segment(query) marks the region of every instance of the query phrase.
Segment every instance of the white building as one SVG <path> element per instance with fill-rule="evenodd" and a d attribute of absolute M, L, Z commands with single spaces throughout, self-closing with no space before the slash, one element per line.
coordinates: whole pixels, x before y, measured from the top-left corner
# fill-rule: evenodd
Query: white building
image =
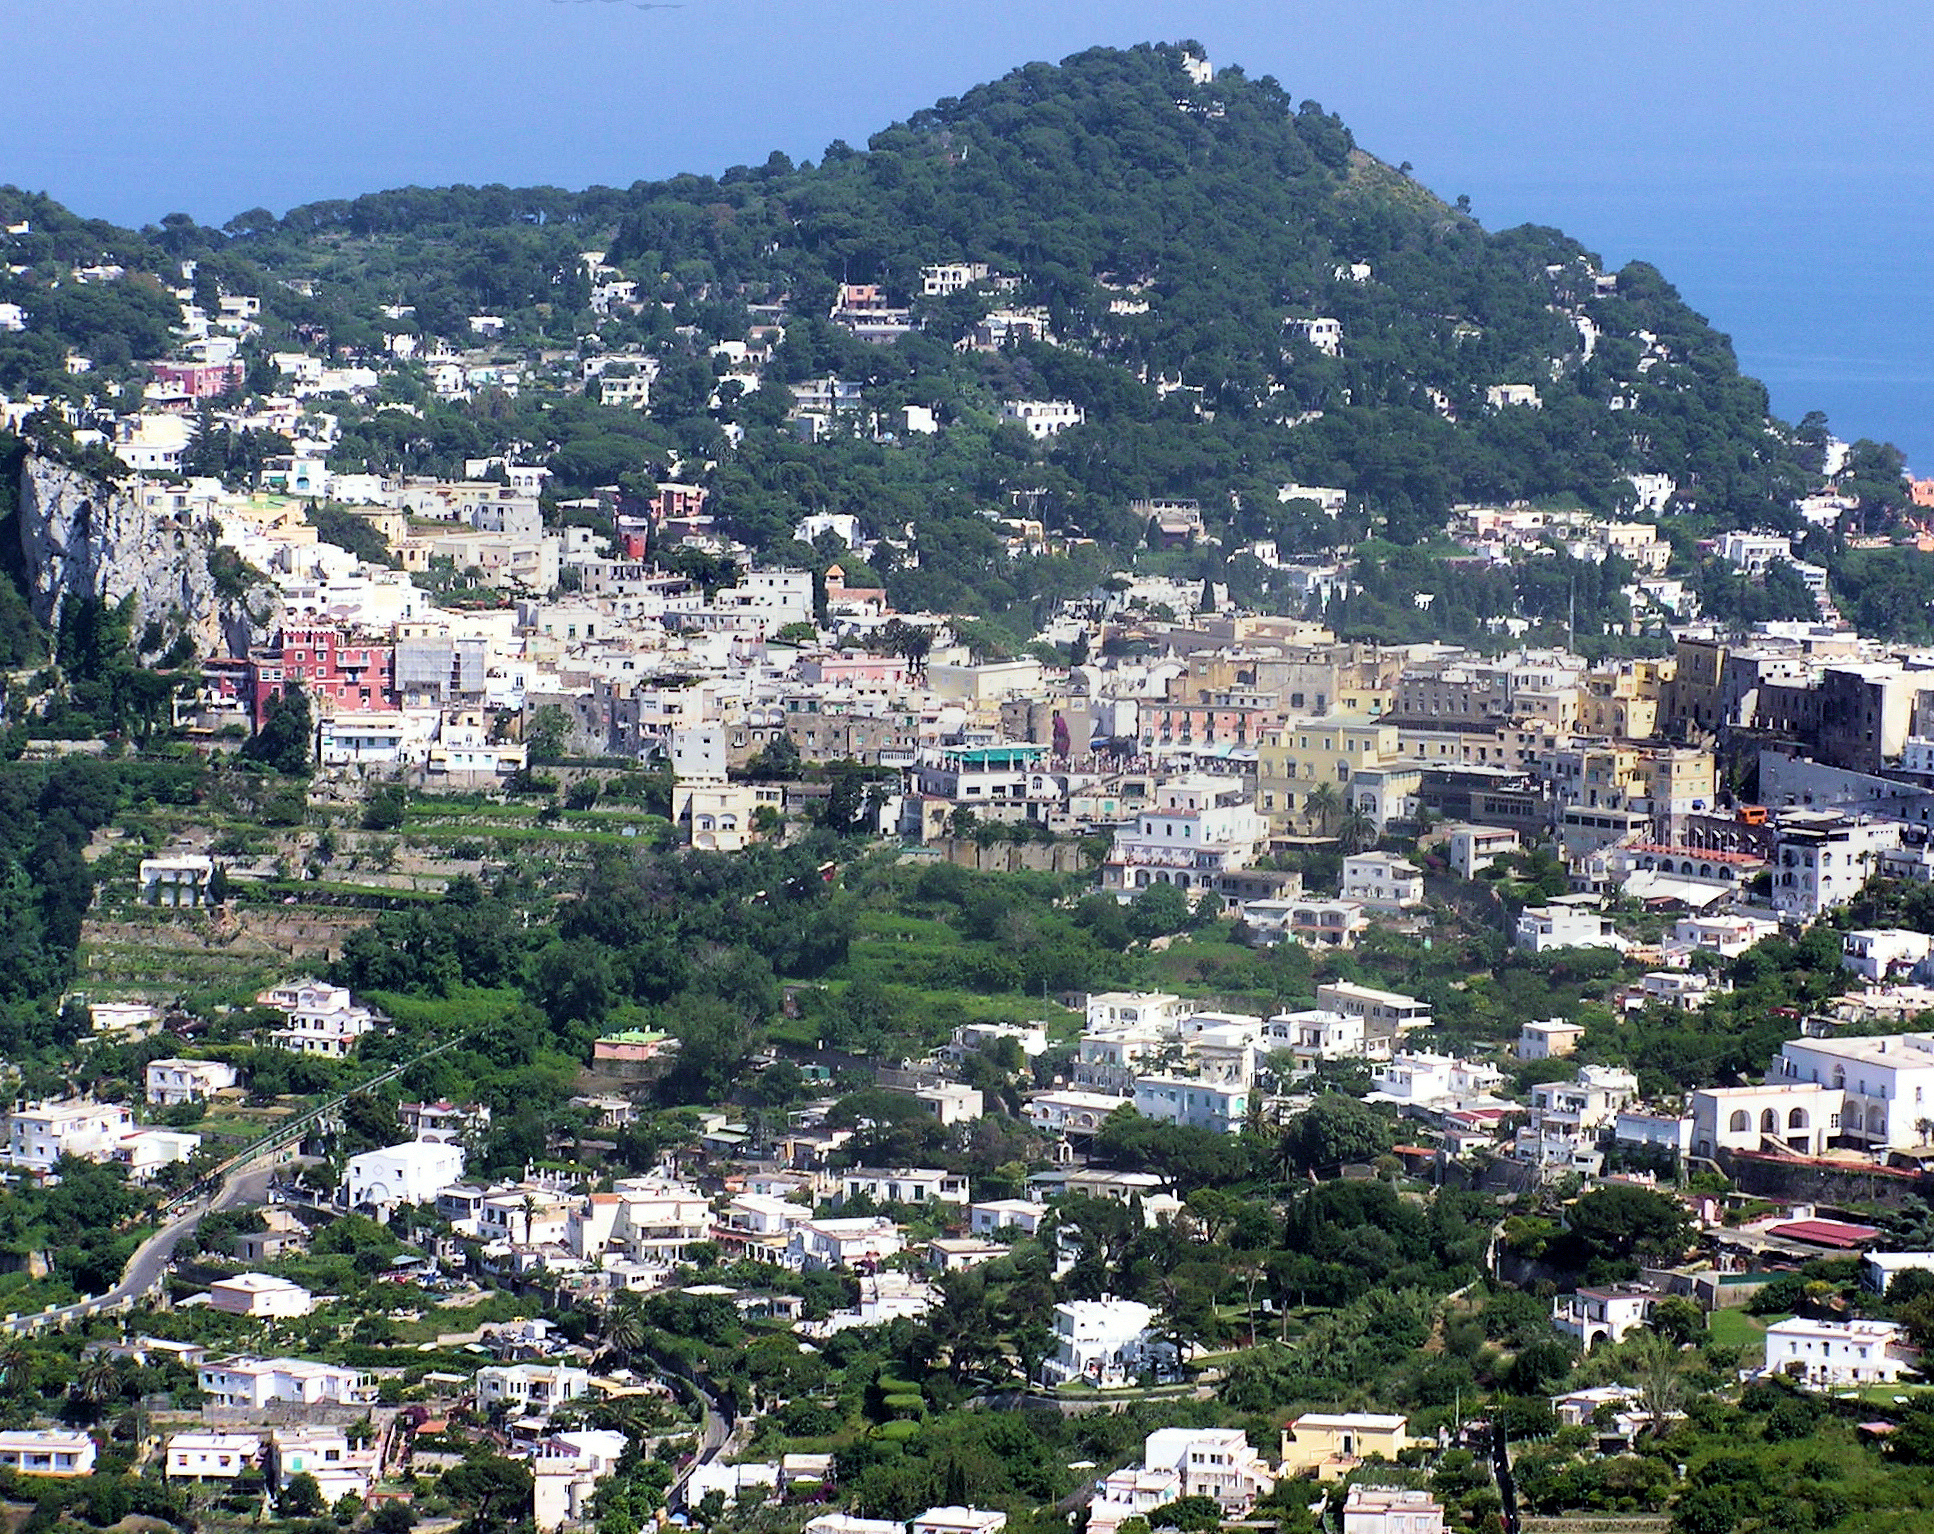
<path fill-rule="evenodd" d="M 1127 1104 L 1127 1100 L 1119 1096 L 1087 1091 L 1057 1089 L 1035 1093 L 1023 1106 L 1023 1116 L 1031 1126 L 1047 1134 L 1070 1134 L 1091 1135 L 1099 1130 L 1110 1115 Z"/>
<path fill-rule="evenodd" d="M 4 1125 L 7 1165 L 39 1176 L 49 1172 L 64 1154 L 95 1161 L 109 1161 L 135 1130 L 129 1108 L 81 1099 L 62 1102 L 22 1103 L 5 1116 Z"/>
<path fill-rule="evenodd" d="M 272 1430 L 270 1451 L 275 1489 L 280 1493 L 296 1475 L 313 1476 L 324 1503 L 332 1507 L 345 1495 L 365 1501 L 380 1470 L 380 1449 L 377 1443 L 352 1441 L 343 1428 L 325 1425 L 279 1425 Z"/>
<path fill-rule="evenodd" d="M 1213 1498 L 1227 1519 L 1245 1518 L 1253 1511 L 1256 1501 L 1274 1488 L 1276 1475 L 1248 1441 L 1245 1433 L 1239 1428 L 1168 1428 L 1149 1433 L 1144 1446 L 1144 1465 L 1151 1469 L 1172 1469 L 1177 1475 L 1179 1496 Z"/>
<path fill-rule="evenodd" d="M 1317 1007 L 1364 1018 L 1368 1036 L 1389 1038 L 1401 1033 L 1432 1026 L 1434 1018 L 1430 1005 L 1411 996 L 1381 990 L 1347 981 L 1337 981 L 1318 985 L 1315 999 Z"/>
<path fill-rule="evenodd" d="M 1894 1279 L 1902 1273 L 1910 1271 L 1934 1272 L 1934 1252 L 1866 1252 L 1862 1258 L 1862 1283 L 1869 1292 L 1884 1296 Z"/>
<path fill-rule="evenodd" d="M 1445 1511 L 1427 1490 L 1372 1486 L 1360 1483 L 1350 1486 L 1342 1517 L 1342 1534 L 1445 1534 Z"/>
<path fill-rule="evenodd" d="M 902 1169 L 856 1168 L 843 1173 L 842 1201 L 864 1196 L 877 1204 L 896 1203 L 913 1205 L 950 1204 L 965 1206 L 969 1201 L 969 1178 L 936 1169 L 906 1168 Z"/>
<path fill-rule="evenodd" d="M 1627 944 L 1616 932 L 1612 919 L 1591 908 L 1555 902 L 1544 906 L 1525 906 L 1519 914 L 1514 933 L 1514 945 L 1521 950 L 1537 953 L 1569 948 L 1604 947 L 1622 950 Z"/>
<path fill-rule="evenodd" d="M 206 1100 L 216 1092 L 234 1087 L 239 1076 L 236 1068 L 227 1062 L 170 1058 L 148 1062 L 146 1069 L 146 1100 L 150 1105 L 171 1106 Z"/>
<path fill-rule="evenodd" d="M 1850 901 L 1877 871 L 1883 854 L 1901 844 L 1902 827 L 1899 822 L 1862 819 L 1826 811 L 1789 811 L 1777 817 L 1772 881 L 1772 904 L 1779 913 L 1808 920 Z"/>
<path fill-rule="evenodd" d="M 1815 1083 L 1845 1094 L 1840 1110 L 1839 1137 L 1856 1145 L 1877 1152 L 1915 1148 L 1934 1141 L 1934 1033 L 1906 1033 L 1852 1038 L 1804 1038 L 1787 1042 L 1769 1074 L 1769 1084 Z"/>
<path fill-rule="evenodd" d="M 1049 1216 L 1047 1204 L 1025 1199 L 1002 1199 L 977 1202 L 970 1206 L 970 1231 L 977 1236 L 984 1236 L 998 1230 L 1012 1228 L 1024 1235 L 1035 1235 Z"/>
<path fill-rule="evenodd" d="M 888 1519 L 871 1519 L 843 1513 L 822 1514 L 805 1524 L 802 1534 L 906 1534 L 906 1525 L 900 1521 Z"/>
<path fill-rule="evenodd" d="M 1249 1113 L 1250 1093 L 1245 1085 L 1211 1082 L 1193 1078 L 1146 1074 L 1136 1081 L 1133 1105 L 1143 1117 L 1224 1134 L 1241 1131 Z"/>
<path fill-rule="evenodd" d="M 788 1235 L 785 1265 L 797 1271 L 816 1271 L 839 1268 L 872 1268 L 905 1248 L 905 1234 L 888 1217 L 864 1217 L 811 1219 L 793 1228 Z"/>
<path fill-rule="evenodd" d="M 1817 1082 L 1775 1081 L 1763 1086 L 1699 1089 L 1690 1094 L 1691 1150 L 1695 1156 L 1711 1157 L 1721 1151 L 1759 1151 L 1770 1145 L 1812 1156 L 1820 1156 L 1840 1133 L 1844 1093 Z"/>
<path fill-rule="evenodd" d="M 932 1507 L 914 1517 L 910 1522 L 908 1534 L 1001 1534 L 1009 1521 L 1005 1512 L 958 1505 Z"/>
<path fill-rule="evenodd" d="M 1055 1352 L 1042 1363 L 1043 1383 L 1051 1386 L 1079 1379 L 1103 1389 L 1133 1385 L 1145 1370 L 1162 1370 L 1175 1363 L 1174 1347 L 1152 1337 L 1153 1309 L 1139 1302 L 1114 1298 L 1062 1302 L 1056 1305 L 1054 1318 Z"/>
<path fill-rule="evenodd" d="M 1174 1468 L 1133 1464 L 1119 1468 L 1095 1483 L 1093 1494 L 1086 1510 L 1088 1534 L 1115 1534 L 1129 1518 L 1145 1517 L 1155 1509 L 1178 1499 L 1180 1478 Z"/>
<path fill-rule="evenodd" d="M 1685 1012 L 1698 1011 L 1711 999 L 1730 990 L 1729 983 L 1704 971 L 1665 970 L 1647 972 L 1634 987 L 1625 987 L 1621 993 L 1625 1010 L 1631 1011 L 1654 1005 Z"/>
<path fill-rule="evenodd" d="M 1525 384 L 1503 384 L 1486 387 L 1486 405 L 1493 410 L 1516 407 L 1538 409 L 1542 407 L 1542 400 L 1535 385 Z"/>
<path fill-rule="evenodd" d="M 1340 320 L 1333 317 L 1293 318 L 1287 321 L 1289 328 L 1299 333 L 1313 349 L 1331 358 L 1341 356 L 1343 328 Z"/>
<path fill-rule="evenodd" d="M 1311 948 L 1350 948 L 1369 923 L 1363 903 L 1353 899 L 1331 899 L 1312 895 L 1272 899 L 1253 899 L 1243 902 L 1242 914 L 1245 924 L 1265 943 L 1292 941 Z"/>
<path fill-rule="evenodd" d="M 80 1431 L 53 1429 L 13 1429 L 0 1432 L 0 1466 L 20 1474 L 56 1477 L 74 1477 L 90 1475 L 95 1467 L 97 1448 L 91 1436 Z"/>
<path fill-rule="evenodd" d="M 1649 1320 L 1659 1295 L 1650 1290 L 1622 1287 L 1579 1288 L 1574 1294 L 1556 1296 L 1553 1301 L 1553 1321 L 1558 1330 L 1576 1339 L 1588 1350 L 1602 1343 L 1619 1344 L 1633 1331 L 1643 1327 Z"/>
<path fill-rule="evenodd" d="M 1682 918 L 1675 924 L 1673 942 L 1676 947 L 1695 953 L 1704 952 L 1730 959 L 1738 956 L 1778 931 L 1778 923 L 1741 915 Z"/>
<path fill-rule="evenodd" d="M 1541 1083 L 1533 1087 L 1533 1116 L 1555 1122 L 1561 1122 L 1591 1134 L 1606 1128 L 1637 1095 L 1637 1077 L 1629 1070 L 1614 1066 L 1588 1065 L 1578 1068 L 1574 1081 Z"/>
<path fill-rule="evenodd" d="M 191 908 L 205 905 L 214 870 L 213 860 L 205 855 L 180 853 L 142 860 L 137 871 L 141 903 L 166 908 Z"/>
<path fill-rule="evenodd" d="M 1514 1142 L 1515 1159 L 1543 1167 L 1568 1167 L 1594 1174 L 1603 1164 L 1596 1144 L 1637 1094 L 1636 1077 L 1630 1072 L 1617 1067 L 1583 1066 L 1572 1082 L 1541 1083 L 1534 1086 L 1528 1125 L 1519 1131 Z"/>
<path fill-rule="evenodd" d="M 150 1126 L 136 1128 L 116 1146 L 112 1159 L 126 1168 L 129 1179 L 135 1182 L 148 1182 L 162 1167 L 189 1161 L 201 1147 L 201 1135 L 190 1132 Z"/>
<path fill-rule="evenodd" d="M 588 1370 L 563 1364 L 539 1363 L 516 1363 L 479 1368 L 476 1378 L 477 1400 L 484 1409 L 501 1404 L 514 1414 L 545 1414 L 567 1401 L 589 1393 L 590 1377 Z"/>
<path fill-rule="evenodd" d="M 1919 1368 L 1920 1354 L 1906 1343 L 1904 1329 L 1897 1323 L 1877 1320 L 1819 1321 L 1797 1316 L 1766 1327 L 1766 1371 L 1790 1376 L 1811 1387 L 1835 1387 L 1898 1383 L 1903 1373 Z"/>
<path fill-rule="evenodd" d="M 1263 1019 L 1255 1015 L 1200 1011 L 1183 1020 L 1178 1030 L 1190 1074 L 1202 1080 L 1247 1086 L 1253 1082 L 1265 1028 Z"/>
<path fill-rule="evenodd" d="M 912 1095 L 943 1127 L 951 1127 L 982 1118 L 985 1110 L 984 1097 L 980 1090 L 958 1082 L 941 1082 L 930 1086 L 915 1089 Z"/>
<path fill-rule="evenodd" d="M 1135 1076 L 1141 1067 L 1176 1062 L 1180 1059 L 1179 1023 L 1161 1024 L 1147 1023 L 1106 1030 L 1087 1030 L 1080 1036 L 1072 1069 L 1073 1083 L 1079 1088 L 1094 1088 L 1109 1092 L 1131 1093 Z"/>
<path fill-rule="evenodd" d="M 1405 859 L 1393 853 L 1371 852 L 1348 857 L 1344 860 L 1341 884 L 1341 897 L 1378 910 L 1407 910 L 1422 904 L 1424 897 L 1424 882 L 1421 870 Z"/>
<path fill-rule="evenodd" d="M 422 1141 L 411 1141 L 349 1158 L 342 1193 L 344 1203 L 352 1212 L 367 1207 L 375 1211 L 376 1217 L 386 1221 L 398 1205 L 434 1203 L 438 1191 L 462 1179 L 466 1153 L 461 1145 Z"/>
<path fill-rule="evenodd" d="M 330 1058 L 345 1058 L 353 1051 L 356 1041 L 385 1021 L 369 1008 L 357 1005 L 348 989 L 305 978 L 261 993 L 257 1002 L 284 1013 L 287 1023 L 271 1032 L 271 1043 L 283 1049 Z"/>
<path fill-rule="evenodd" d="M 408 1102 L 399 1104 L 397 1111 L 399 1126 L 414 1139 L 442 1143 L 460 1143 L 470 1136 L 480 1134 L 489 1128 L 493 1116 L 489 1106 L 482 1104 L 460 1105 L 444 1100 L 433 1102 Z"/>
<path fill-rule="evenodd" d="M 533 1519 L 539 1529 L 548 1532 L 567 1522 L 589 1522 L 593 1498 L 598 1485 L 614 1471 L 629 1442 L 623 1432 L 587 1429 L 551 1434 L 535 1446 L 531 1460 L 534 1483 Z"/>
<path fill-rule="evenodd" d="M 1300 1066 L 1324 1059 L 1371 1058 L 1389 1059 L 1392 1043 L 1387 1035 L 1370 1040 L 1363 1017 L 1320 1008 L 1272 1016 L 1265 1027 L 1265 1047 L 1290 1050 Z"/>
<path fill-rule="evenodd" d="M 1843 936 L 1841 966 L 1871 982 L 1881 982 L 1892 978 L 1898 973 L 1911 971 L 1934 953 L 1934 935 L 1895 928 L 1848 931 Z"/>
<path fill-rule="evenodd" d="M 212 1406 L 257 1409 L 274 1402 L 355 1406 L 373 1404 L 378 1396 L 369 1374 L 326 1364 L 290 1358 L 262 1359 L 240 1356 L 202 1364 L 198 1370 L 198 1384 Z"/>
<path fill-rule="evenodd" d="M 1568 1056 L 1574 1053 L 1585 1029 L 1580 1025 L 1555 1018 L 1550 1020 L 1529 1022 L 1522 1025 L 1515 1053 L 1520 1060 L 1529 1061 Z"/>
<path fill-rule="evenodd" d="M 1176 994 L 1156 992 L 1104 992 L 1091 994 L 1086 1001 L 1086 1028 L 1092 1031 L 1112 1031 L 1128 1029 L 1154 1029 L 1158 1035 L 1172 1036 L 1181 1020 L 1191 1010 Z"/>
<path fill-rule="evenodd" d="M 263 1461 L 264 1435 L 258 1432 L 178 1432 L 167 1440 L 164 1474 L 168 1480 L 231 1481 L 247 1470 L 259 1467 Z"/>
<path fill-rule="evenodd" d="M 1101 869 L 1101 887 L 1124 902 L 1152 884 L 1166 881 L 1186 891 L 1214 890 L 1224 874 L 1249 867 L 1268 833 L 1268 820 L 1257 811 L 1242 778 L 1198 773 L 1159 784 L 1153 805 L 1138 816 L 1133 825 L 1118 829 Z"/>
<path fill-rule="evenodd" d="M 1058 400 L 1015 400 L 1002 402 L 1001 419 L 1021 426 L 1035 441 L 1047 440 L 1070 428 L 1085 425 L 1085 410 L 1071 402 Z"/>
<path fill-rule="evenodd" d="M 1456 1104 L 1467 1098 L 1485 1096 L 1495 1092 L 1503 1083 L 1502 1071 L 1486 1062 L 1466 1059 L 1424 1051 L 1409 1051 L 1396 1053 L 1372 1078 L 1375 1094 L 1397 1103 L 1423 1106 Z"/>
<path fill-rule="evenodd" d="M 1161 1429 L 1147 1436 L 1142 1464 L 1122 1467 L 1096 1483 L 1088 1510 L 1089 1534 L 1111 1534 L 1131 1517 L 1146 1517 L 1157 1508 L 1185 1496 L 1213 1497 L 1226 1518 L 1247 1518 L 1259 1497 L 1273 1488 L 1276 1478 L 1238 1429 Z"/>
<path fill-rule="evenodd" d="M 921 269 L 922 293 L 924 297 L 945 297 L 965 290 L 990 278 L 991 270 L 987 263 L 971 262 L 951 262 L 926 266 Z"/>
<path fill-rule="evenodd" d="M 668 1267 L 683 1260 L 689 1247 L 710 1237 L 713 1224 L 708 1201 L 698 1187 L 662 1178 L 643 1177 L 619 1179 L 610 1193 L 592 1193 L 565 1211 L 563 1242 L 574 1255 L 594 1262 L 617 1252 L 630 1259 Z M 787 1206 L 803 1218 L 810 1212 L 795 1206 Z"/>
<path fill-rule="evenodd" d="M 780 1479 L 780 1465 L 775 1461 L 727 1463 L 715 1460 L 694 1466 L 686 1480 L 685 1495 L 689 1504 L 695 1506 L 713 1491 L 719 1492 L 729 1506 L 749 1491 L 769 1491 L 777 1487 Z"/>
<path fill-rule="evenodd" d="M 1630 1110 L 1620 1112 L 1613 1122 L 1612 1137 L 1619 1146 L 1666 1152 L 1684 1159 L 1692 1153 L 1693 1120 L 1689 1115 Z"/>
<path fill-rule="evenodd" d="M 1764 575 L 1774 563 L 1791 563 L 1792 557 L 1791 539 L 1785 535 L 1759 531 L 1732 530 L 1724 534 L 1720 542 L 1719 551 L 1721 558 L 1752 575 Z"/>
<path fill-rule="evenodd" d="M 1013 1039 L 1025 1058 L 1032 1059 L 1046 1052 L 1050 1045 L 1044 1025 L 1039 1023 L 1018 1024 L 981 1021 L 961 1025 L 954 1029 L 950 1045 L 943 1049 L 943 1053 L 958 1061 L 1002 1040 Z M 1094 1026 L 1091 1001 L 1090 1026 Z"/>
<path fill-rule="evenodd" d="M 209 1288 L 209 1307 L 229 1314 L 268 1319 L 286 1319 L 308 1315 L 314 1306 L 313 1296 L 303 1287 L 287 1279 L 264 1273 L 243 1273 L 215 1280 Z"/>
<path fill-rule="evenodd" d="M 1522 852 L 1521 837 L 1516 830 L 1476 825 L 1460 824 L 1450 828 L 1445 846 L 1447 858 L 1453 870 L 1464 879 L 1472 879 L 1495 864 L 1500 857 Z"/>

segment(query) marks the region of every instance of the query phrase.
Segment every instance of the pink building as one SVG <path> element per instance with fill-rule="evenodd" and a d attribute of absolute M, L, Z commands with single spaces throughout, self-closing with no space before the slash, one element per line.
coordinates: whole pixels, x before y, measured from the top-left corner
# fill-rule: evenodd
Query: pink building
<path fill-rule="evenodd" d="M 242 387 L 246 376 L 243 364 L 237 360 L 223 363 L 156 362 L 152 365 L 155 381 L 178 388 L 194 399 L 212 398 Z"/>
<path fill-rule="evenodd" d="M 805 682 L 826 685 L 889 687 L 905 683 L 908 665 L 901 657 L 860 654 L 843 654 L 807 660 L 801 663 L 800 676 Z"/>

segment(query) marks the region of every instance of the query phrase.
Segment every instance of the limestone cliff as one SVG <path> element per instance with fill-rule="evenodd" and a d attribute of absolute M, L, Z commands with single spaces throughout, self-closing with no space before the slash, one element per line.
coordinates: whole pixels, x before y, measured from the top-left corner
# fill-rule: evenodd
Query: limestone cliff
<path fill-rule="evenodd" d="M 144 661 L 164 655 L 186 634 L 198 655 L 245 654 L 250 643 L 264 643 L 279 611 L 274 587 L 231 556 L 218 557 L 217 527 L 202 509 L 178 507 L 168 496 L 144 497 L 41 454 L 29 453 L 22 467 L 17 523 L 34 616 L 51 627 L 58 623 L 62 601 L 70 593 L 115 604 L 131 597 L 136 608 L 132 631 Z"/>

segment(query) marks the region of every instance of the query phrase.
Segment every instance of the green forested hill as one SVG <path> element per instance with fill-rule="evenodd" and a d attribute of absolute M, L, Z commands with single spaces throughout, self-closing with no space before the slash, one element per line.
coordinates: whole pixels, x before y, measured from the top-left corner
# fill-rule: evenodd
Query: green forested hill
<path fill-rule="evenodd" d="M 529 359 L 579 345 L 644 347 L 665 366 L 649 416 L 603 408 L 561 367 L 562 397 L 537 388 L 443 404 L 406 376 L 385 393 L 423 413 L 345 409 L 341 466 L 449 471 L 465 456 L 520 442 L 552 464 L 559 493 L 644 482 L 706 459 L 719 513 L 756 546 L 783 546 L 802 510 L 854 511 L 876 533 L 915 523 L 923 559 L 884 570 L 897 602 L 995 613 L 1077 588 L 1138 531 L 1126 504 L 1149 494 L 1198 498 L 1213 529 L 1281 539 L 1286 553 L 1376 532 L 1414 544 L 1458 501 L 1568 496 L 1607 510 L 1630 496 L 1628 473 L 1665 472 L 1710 525 L 1791 524 L 1790 499 L 1809 484 L 1808 446 L 1767 425 L 1765 389 L 1739 374 L 1731 347 L 1652 268 L 1635 263 L 1601 284 L 1589 253 L 1553 229 L 1490 231 L 1360 149 L 1336 117 L 1236 68 L 1194 85 L 1181 46 L 1091 51 L 1054 66 L 1033 64 L 806 165 L 786 160 L 617 189 L 414 188 L 236 218 L 219 231 L 177 216 L 136 234 L 83 222 L 44 200 L 0 192 L 0 215 L 33 220 L 0 291 L 29 312 L 29 330 L 0 338 L 0 384 L 80 388 L 51 366 L 62 340 L 131 364 L 159 349 L 143 284 L 47 285 L 64 265 L 107 258 L 178 281 L 181 258 L 197 259 L 196 295 L 251 291 L 264 300 L 265 352 L 326 331 L 333 346 L 376 348 L 398 328 L 466 342 L 468 314 L 501 314 L 510 326 L 497 351 Z M 864 385 L 868 406 L 930 405 L 947 427 L 936 437 L 888 444 L 863 431 L 808 446 L 783 427 L 784 383 L 833 374 Z M 709 404 L 712 343 L 739 339 L 759 306 L 782 306 L 788 335 L 763 390 Z M 1011 565 L 976 512 L 1025 491 L 1050 525 L 1098 537 L 1099 551 Z M 884 347 L 857 340 L 825 319 L 841 281 L 881 283 L 924 327 Z M 960 353 L 952 345 L 994 303 L 1045 305 L 1060 342 Z M 1040 447 L 997 419 L 1001 399 L 1063 397 L 1084 406 L 1088 424 Z M 1022 280 L 1018 292 L 919 297 L 921 265 L 975 259 Z M 649 301 L 640 314 L 593 315 L 582 250 L 603 250 Z M 1283 482 L 1343 486 L 1358 502 L 1339 529 L 1275 495 Z M 1325 356 L 1285 322 L 1322 316 L 1342 322 L 1341 356 Z M 1535 385 L 1543 408 L 1486 406 L 1488 387 Z M 1147 313 L 1110 312 L 1125 285 L 1146 283 Z"/>

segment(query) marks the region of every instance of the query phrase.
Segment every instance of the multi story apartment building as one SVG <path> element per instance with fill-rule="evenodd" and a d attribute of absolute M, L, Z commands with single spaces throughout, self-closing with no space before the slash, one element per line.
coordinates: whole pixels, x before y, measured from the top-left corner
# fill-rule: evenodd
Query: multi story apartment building
<path fill-rule="evenodd" d="M 1240 778 L 1199 775 L 1170 780 L 1158 787 L 1155 805 L 1139 814 L 1134 825 L 1119 830 L 1101 869 L 1101 888 L 1125 902 L 1155 882 L 1167 882 L 1189 892 L 1217 891 L 1224 875 L 1244 869 L 1256 859 L 1266 828 Z"/>

